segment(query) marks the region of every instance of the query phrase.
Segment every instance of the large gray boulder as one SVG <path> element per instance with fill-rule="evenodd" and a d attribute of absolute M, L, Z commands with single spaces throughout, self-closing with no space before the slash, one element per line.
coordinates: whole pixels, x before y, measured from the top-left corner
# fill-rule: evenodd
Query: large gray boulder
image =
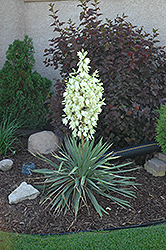
<path fill-rule="evenodd" d="M 19 187 L 18 187 L 8 196 L 9 202 L 9 204 L 15 204 L 24 200 L 29 199 L 34 199 L 41 193 L 38 190 L 31 185 L 26 183 L 27 182 L 22 182 Z"/>
<path fill-rule="evenodd" d="M 48 154 L 54 152 L 58 150 L 58 146 L 60 145 L 60 141 L 59 137 L 55 135 L 52 131 L 43 131 L 30 135 L 30 137 L 28 139 L 28 151 L 35 154 L 37 153 L 44 154 Z"/>

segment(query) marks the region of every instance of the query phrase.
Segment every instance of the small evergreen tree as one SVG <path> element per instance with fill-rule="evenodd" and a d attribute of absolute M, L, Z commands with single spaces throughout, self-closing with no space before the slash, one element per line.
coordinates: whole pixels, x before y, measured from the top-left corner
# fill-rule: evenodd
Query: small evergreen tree
<path fill-rule="evenodd" d="M 46 123 L 46 115 L 48 112 L 48 106 L 45 102 L 50 91 L 50 88 L 52 84 L 51 81 L 46 78 L 44 78 L 38 73 L 36 71 L 32 72 L 33 67 L 35 62 L 34 55 L 34 49 L 32 39 L 26 35 L 23 41 L 17 40 L 14 41 L 13 44 L 9 45 L 8 51 L 6 53 L 6 61 L 3 68 L 0 72 L 0 116 L 2 120 L 6 113 L 10 113 L 12 117 L 10 118 L 18 118 L 24 128 L 34 129 L 37 128 L 42 128 Z"/>

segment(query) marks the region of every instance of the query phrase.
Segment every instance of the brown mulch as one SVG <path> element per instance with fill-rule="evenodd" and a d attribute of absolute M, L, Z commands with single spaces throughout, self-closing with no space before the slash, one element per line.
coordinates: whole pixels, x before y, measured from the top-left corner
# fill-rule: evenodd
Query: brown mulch
<path fill-rule="evenodd" d="M 7 172 L 0 171 L 0 230 L 18 233 L 39 234 L 51 234 L 69 232 L 81 231 L 85 230 L 104 229 L 115 227 L 135 225 L 139 225 L 143 223 L 147 223 L 161 221 L 166 219 L 166 175 L 163 177 L 154 177 L 150 174 L 146 172 L 142 166 L 128 175 L 136 177 L 135 182 L 142 185 L 132 187 L 136 194 L 136 198 L 129 199 L 131 206 L 130 208 L 124 209 L 120 207 L 110 200 L 100 197 L 98 199 L 100 205 L 107 209 L 109 215 L 103 214 L 102 218 L 98 215 L 90 204 L 90 215 L 88 215 L 86 207 L 81 207 L 76 222 L 73 214 L 70 210 L 64 217 L 63 213 L 56 217 L 48 208 L 46 209 L 39 204 L 42 194 L 33 200 L 26 200 L 17 204 L 9 205 L 8 200 L 8 195 L 24 181 L 33 185 L 35 179 L 21 173 L 23 164 L 30 161 L 35 163 L 37 169 L 40 168 L 50 168 L 47 164 L 41 160 L 31 155 L 27 150 L 27 137 L 21 137 L 21 141 L 23 142 L 23 148 L 17 146 L 17 154 L 6 157 L 12 159 L 14 163 L 12 169 Z M 4 157 L 0 156 L 0 160 L 4 159 Z"/>

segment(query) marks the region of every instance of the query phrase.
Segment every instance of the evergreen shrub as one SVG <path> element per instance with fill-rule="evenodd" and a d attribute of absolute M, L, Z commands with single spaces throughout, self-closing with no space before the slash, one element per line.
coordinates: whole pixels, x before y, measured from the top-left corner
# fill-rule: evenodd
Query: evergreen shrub
<path fill-rule="evenodd" d="M 67 80 L 73 68 L 77 69 L 77 52 L 83 49 L 88 52 L 88 56 L 91 61 L 91 73 L 98 69 L 101 80 L 105 91 L 104 95 L 106 104 L 103 108 L 103 112 L 100 115 L 96 135 L 97 138 L 104 137 L 105 140 L 114 142 L 114 147 L 121 147 L 133 145 L 154 140 L 155 136 L 155 119 L 158 115 L 155 109 L 165 102 L 166 90 L 166 73 L 165 69 L 166 63 L 166 56 L 164 48 L 156 45 L 158 35 L 158 31 L 154 29 L 152 34 L 146 32 L 143 27 L 138 28 L 127 21 L 125 15 L 117 16 L 114 21 L 107 18 L 104 20 L 101 18 L 102 14 L 99 7 L 99 2 L 96 0 L 80 0 L 78 7 L 82 7 L 79 17 L 80 21 L 77 25 L 71 20 L 66 24 L 58 19 L 58 10 L 54 11 L 54 4 L 50 4 L 50 10 L 53 21 L 52 25 L 56 36 L 50 40 L 49 48 L 45 49 L 45 67 L 50 66 L 60 70 L 62 80 L 58 80 L 56 86 L 56 94 L 47 102 L 50 102 L 50 110 L 52 114 L 52 125 L 56 126 L 59 119 L 59 130 L 65 131 L 65 128 L 61 122 L 61 117 L 60 112 L 62 113 L 62 96 L 65 86 L 65 80 Z M 61 111 L 57 113 L 57 107 L 61 107 Z"/>
<path fill-rule="evenodd" d="M 35 62 L 34 55 L 34 49 L 32 39 L 25 36 L 24 41 L 16 40 L 9 47 L 6 53 L 6 61 L 1 71 L 0 69 L 0 115 L 1 119 L 5 116 L 6 112 L 11 114 L 11 119 L 18 119 L 23 126 L 21 127 L 31 129 L 41 128 L 47 123 L 46 117 L 48 110 L 48 106 L 45 102 L 50 91 L 51 83 L 52 82 L 35 71 L 33 72 L 33 67 Z"/>
<path fill-rule="evenodd" d="M 158 117 L 157 122 L 156 131 L 157 131 L 156 140 L 161 148 L 163 153 L 166 154 L 166 104 L 164 105 L 162 105 L 159 111 L 159 119 Z"/>

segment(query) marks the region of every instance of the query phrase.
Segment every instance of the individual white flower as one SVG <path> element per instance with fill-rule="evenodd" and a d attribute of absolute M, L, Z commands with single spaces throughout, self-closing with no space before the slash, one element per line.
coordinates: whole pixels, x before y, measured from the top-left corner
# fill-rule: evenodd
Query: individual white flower
<path fill-rule="evenodd" d="M 63 118 L 62 120 L 65 125 L 69 124 L 69 128 L 71 128 L 74 137 L 78 136 L 80 138 L 85 137 L 89 139 L 93 138 L 93 134 L 95 133 L 94 127 L 98 126 L 97 125 L 98 116 L 102 110 L 101 108 L 104 104 L 104 100 L 102 100 L 102 96 L 104 90 L 102 86 L 103 85 L 98 78 L 98 71 L 95 71 L 92 76 L 88 73 L 90 68 L 89 64 L 90 62 L 89 58 L 86 58 L 87 52 L 82 51 L 77 53 L 79 58 L 78 67 L 77 71 L 73 70 L 73 72 L 69 76 L 69 80 L 66 84 L 66 89 L 63 95 L 64 99 L 63 104 L 65 105 Z"/>

